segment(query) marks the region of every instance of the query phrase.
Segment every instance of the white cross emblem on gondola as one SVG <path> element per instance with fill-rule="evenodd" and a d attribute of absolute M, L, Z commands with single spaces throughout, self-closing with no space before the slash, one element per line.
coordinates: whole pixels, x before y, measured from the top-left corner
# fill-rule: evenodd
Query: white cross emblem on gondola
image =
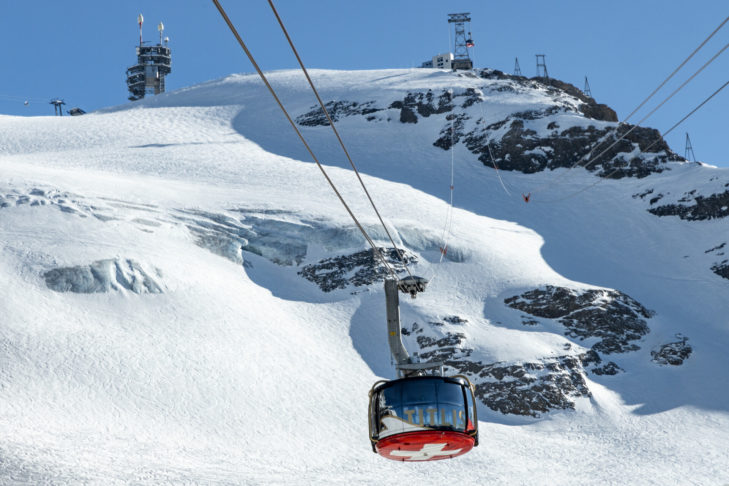
<path fill-rule="evenodd" d="M 402 457 L 412 461 L 422 461 L 431 459 L 438 456 L 452 456 L 457 454 L 462 450 L 459 449 L 444 451 L 442 450 L 448 445 L 444 443 L 439 443 L 435 444 L 424 444 L 421 450 L 417 451 L 399 450 L 390 451 L 389 455 L 396 457 Z"/>

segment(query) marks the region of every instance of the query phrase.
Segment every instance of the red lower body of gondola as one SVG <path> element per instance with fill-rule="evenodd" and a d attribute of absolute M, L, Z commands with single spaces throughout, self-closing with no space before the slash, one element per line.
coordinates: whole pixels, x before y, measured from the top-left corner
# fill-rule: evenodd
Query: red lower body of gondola
<path fill-rule="evenodd" d="M 447 459 L 462 455 L 470 451 L 475 446 L 475 437 L 464 433 L 452 431 L 419 431 L 393 435 L 380 439 L 375 445 L 376 451 L 385 458 L 398 461 L 419 462 Z"/>

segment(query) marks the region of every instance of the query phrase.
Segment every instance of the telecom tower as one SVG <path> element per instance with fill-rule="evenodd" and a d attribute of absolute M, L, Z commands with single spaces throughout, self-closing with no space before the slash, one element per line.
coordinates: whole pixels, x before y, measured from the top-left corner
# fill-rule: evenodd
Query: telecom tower
<path fill-rule="evenodd" d="M 536 54 L 537 72 L 537 77 L 541 77 L 549 79 L 546 63 L 544 54 Z M 540 75 L 540 66 L 542 70 Z"/>
<path fill-rule="evenodd" d="M 519 57 L 515 58 L 515 62 L 514 73 L 513 71 L 514 76 L 522 76 L 522 75 L 518 59 L 518 58 Z"/>
<path fill-rule="evenodd" d="M 687 160 L 692 160 L 690 161 L 696 162 L 696 160 L 695 156 L 689 136 L 688 132 L 686 132 L 686 141 L 685 154 L 684 158 Z"/>
<path fill-rule="evenodd" d="M 468 21 L 470 29 L 470 13 L 454 13 L 448 14 L 449 18 L 447 22 L 455 24 L 454 51 L 454 58 L 452 62 L 452 69 L 456 70 L 460 69 L 469 70 L 473 68 L 473 63 L 469 55 L 468 48 L 474 46 L 471 36 L 469 31 L 467 38 L 464 24 Z"/>
<path fill-rule="evenodd" d="M 163 39 L 164 25 L 160 22 L 158 26 L 159 36 L 159 43 L 155 45 L 144 45 L 142 34 L 143 17 L 141 13 L 138 17 L 139 33 L 139 45 L 136 49 L 137 57 L 137 64 L 127 69 L 127 84 L 130 95 L 128 99 L 134 101 L 144 98 L 147 93 L 156 95 L 165 91 L 165 76 L 171 72 L 171 52 L 168 46 L 169 38 L 164 38 L 164 46 Z"/>
<path fill-rule="evenodd" d="M 591 98 L 592 96 L 590 87 L 589 82 L 587 76 L 585 76 L 585 86 L 583 92 L 585 95 Z"/>

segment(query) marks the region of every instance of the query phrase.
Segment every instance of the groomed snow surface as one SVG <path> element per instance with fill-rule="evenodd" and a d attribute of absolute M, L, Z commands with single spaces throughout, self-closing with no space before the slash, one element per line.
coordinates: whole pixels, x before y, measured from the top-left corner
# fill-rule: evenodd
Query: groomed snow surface
<path fill-rule="evenodd" d="M 418 124 L 343 119 L 338 126 L 380 210 L 400 243 L 419 258 L 413 272 L 433 279 L 428 291 L 413 301 L 402 296 L 403 319 L 426 321 L 453 315 L 465 317 L 468 343 L 487 362 L 520 362 L 558 355 L 568 343 L 576 353 L 592 344 L 522 325 L 502 300 L 546 284 L 580 288 L 601 287 L 622 290 L 656 313 L 638 351 L 614 358 L 626 372 L 613 376 L 587 376 L 592 397 L 577 399 L 575 410 L 553 411 L 536 418 L 500 414 L 482 405 L 479 411 L 481 445 L 462 458 L 430 463 L 394 463 L 371 453 L 367 427 L 367 393 L 375 380 L 394 377 L 385 334 L 384 297 L 381 283 L 326 293 L 297 274 L 301 265 L 366 249 L 364 242 L 256 76 L 235 76 L 80 117 L 0 118 L 0 484 L 729 484 L 728 281 L 709 271 L 705 251 L 727 238 L 727 220 L 691 221 L 648 214 L 645 201 L 631 196 L 653 186 L 676 195 L 705 183 L 712 174 L 727 179 L 727 169 L 676 165 L 669 172 L 642 179 L 608 180 L 573 198 L 548 204 L 525 205 L 518 194 L 552 181 L 565 170 L 530 175 L 502 173 L 515 194 L 507 196 L 494 172 L 457 144 L 455 206 L 447 259 L 439 263 L 450 180 L 450 153 L 433 146 L 446 115 L 421 119 Z M 375 101 L 384 108 L 413 90 L 482 88 L 491 81 L 429 69 L 351 72 L 315 71 L 313 76 L 325 100 Z M 327 126 L 303 130 L 355 212 L 382 246 L 390 246 Z M 270 78 L 294 116 L 310 111 L 315 102 L 298 71 L 281 71 Z M 257 251 L 243 251 L 226 239 L 201 241 L 199 232 L 229 220 L 262 238 Z M 543 106 L 539 93 L 522 96 L 493 92 L 484 100 L 485 118 Z M 679 334 L 688 335 L 694 353 L 681 367 L 652 364 L 650 350 Z M 596 181 L 595 176 L 577 168 L 548 190 L 555 201 Z"/>

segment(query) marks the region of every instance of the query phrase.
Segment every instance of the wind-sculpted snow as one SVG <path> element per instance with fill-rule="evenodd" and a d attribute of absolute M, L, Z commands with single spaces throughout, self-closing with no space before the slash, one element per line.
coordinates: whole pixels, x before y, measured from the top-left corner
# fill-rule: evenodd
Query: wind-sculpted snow
<path fill-rule="evenodd" d="M 164 292 L 160 281 L 162 276 L 159 270 L 154 268 L 146 269 L 144 265 L 130 259 L 118 259 L 99 260 L 90 264 L 70 267 L 62 267 L 50 270 L 42 274 L 49 289 L 59 292 L 88 293 L 98 293 L 125 290 L 138 294 L 148 293 L 157 294 Z"/>
<path fill-rule="evenodd" d="M 26 192 L 17 190 L 4 194 L 0 194 L 0 208 L 8 208 L 17 207 L 25 205 L 34 206 L 43 206 L 47 205 L 54 206 L 64 212 L 73 214 L 77 214 L 82 217 L 86 217 L 93 208 L 79 196 L 65 191 L 60 191 L 53 189 L 47 189 L 35 187 L 30 189 Z"/>
<path fill-rule="evenodd" d="M 232 209 L 223 214 L 190 209 L 178 211 L 177 219 L 185 224 L 195 237 L 198 245 L 237 263 L 244 263 L 243 251 L 263 257 L 277 265 L 290 266 L 299 265 L 306 259 L 309 245 L 322 245 L 331 249 L 350 248 L 361 244 L 354 228 L 350 229 L 335 226 L 325 220 L 314 220 L 303 218 L 294 213 L 285 211 L 270 211 L 251 209 Z"/>
<path fill-rule="evenodd" d="M 592 347 L 594 350 L 606 353 L 621 353 L 640 349 L 633 341 L 639 340 L 649 332 L 646 320 L 655 314 L 627 295 L 615 290 L 604 290 L 592 289 L 581 291 L 568 288 L 548 285 L 544 288 L 532 290 L 521 295 L 508 298 L 504 301 L 508 306 L 538 317 L 558 320 L 566 328 L 565 335 L 583 340 L 594 338 L 600 338 Z"/>
<path fill-rule="evenodd" d="M 478 484 L 530 484 L 541 479 L 557 484 L 722 484 L 729 481 L 729 393 L 726 388 L 729 256 L 725 217 L 696 220 L 652 215 L 648 208 L 667 205 L 690 206 L 727 191 L 727 169 L 663 161 L 659 143 L 642 155 L 653 132 L 635 130 L 611 160 L 583 170 L 549 170 L 608 143 L 616 126 L 614 113 L 554 80 L 516 79 L 504 74 L 416 69 L 345 72 L 314 70 L 310 72 L 399 247 L 406 250 L 413 274 L 431 279 L 425 294 L 400 300 L 404 346 L 415 360 L 445 361 L 445 374 L 465 374 L 476 386 L 482 445 L 463 458 L 412 470 L 372 455 L 367 438 L 367 392 L 375 381 L 397 376 L 388 349 L 382 273 L 361 237 L 256 75 L 236 75 L 81 117 L 0 117 L 0 458 L 0 484 L 264 484 L 379 483 L 384 476 L 396 483 L 445 484 L 457 477 Z M 395 266 L 398 260 L 299 71 L 277 71 L 269 77 L 307 138 L 360 221 Z M 505 143 L 522 162 L 499 174 L 479 161 L 488 145 L 506 166 Z M 599 178 L 620 164 L 636 177 Z M 539 195 L 526 205 L 518 194 L 541 187 Z M 455 192 L 449 193 L 452 154 Z M 503 303 L 512 296 L 523 310 Z"/>

